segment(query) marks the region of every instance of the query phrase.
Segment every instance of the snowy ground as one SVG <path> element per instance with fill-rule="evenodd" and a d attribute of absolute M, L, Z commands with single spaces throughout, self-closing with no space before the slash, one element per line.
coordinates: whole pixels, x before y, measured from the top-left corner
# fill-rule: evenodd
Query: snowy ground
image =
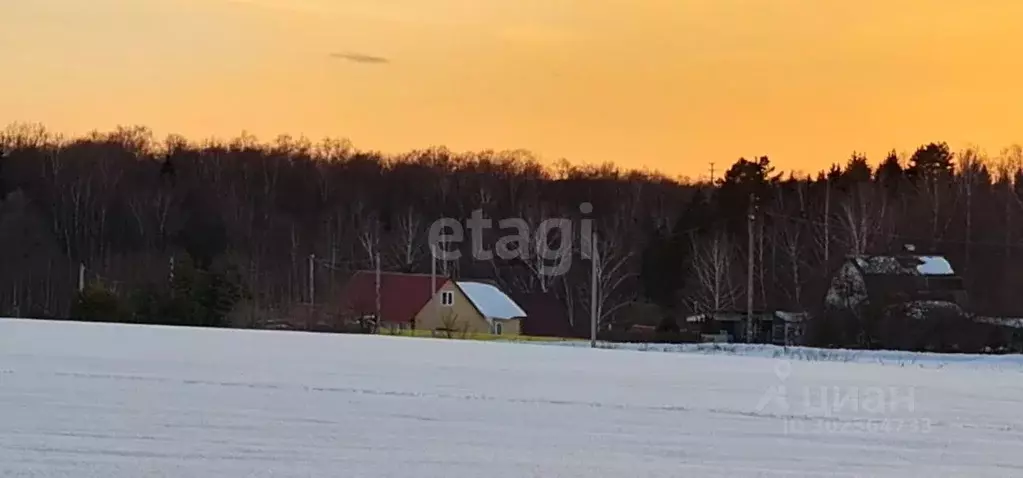
<path fill-rule="evenodd" d="M 832 476 L 947 477 L 1023 477 L 1023 375 L 1020 368 L 974 366 L 920 367 L 853 361 L 780 360 L 769 356 L 685 353 L 658 353 L 520 344 L 273 332 L 212 330 L 0 320 L 0 477 L 391 477 L 486 478 Z"/>
<path fill-rule="evenodd" d="M 779 359 L 794 361 L 820 361 L 891 365 L 903 367 L 938 368 L 963 366 L 978 369 L 991 369 L 1023 372 L 1023 355 L 1013 354 L 996 355 L 923 353 L 899 351 L 875 351 L 836 349 L 824 349 L 794 346 L 790 347 L 759 344 L 726 343 L 670 344 L 648 343 L 611 343 L 599 342 L 597 347 L 623 350 L 680 353 L 691 353 L 715 355 L 735 355 Z M 588 341 L 564 341 L 562 342 L 547 342 L 548 345 L 576 347 L 591 347 Z"/>

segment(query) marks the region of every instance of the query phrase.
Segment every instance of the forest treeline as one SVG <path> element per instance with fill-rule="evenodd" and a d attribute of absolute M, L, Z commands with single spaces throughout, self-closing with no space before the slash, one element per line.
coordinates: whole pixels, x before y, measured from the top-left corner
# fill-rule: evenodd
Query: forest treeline
<path fill-rule="evenodd" d="M 125 321 L 259 327 L 310 301 L 329 311 L 341 284 L 353 270 L 372 269 L 378 256 L 385 271 L 431 272 L 427 237 L 430 224 L 441 217 L 466 218 L 478 208 L 491 218 L 523 218 L 534 227 L 547 217 L 582 219 L 579 205 L 588 201 L 599 237 L 598 311 L 604 325 L 623 325 L 652 313 L 672 317 L 716 310 L 743 309 L 750 293 L 757 309 L 813 312 L 821 307 L 828 280 L 847 254 L 885 253 L 911 242 L 920 250 L 945 254 L 965 280 L 975 313 L 1023 316 L 1023 150 L 1017 145 L 990 155 L 976 149 L 953 151 L 943 142 L 926 143 L 910 154 L 871 158 L 855 152 L 819 173 L 805 177 L 776 172 L 768 157 L 740 158 L 717 181 L 688 181 L 648 172 L 622 170 L 612 165 L 574 166 L 566 162 L 542 164 L 525 151 L 456 153 L 440 147 L 391 156 L 357 149 L 345 140 L 312 141 L 285 136 L 264 143 L 246 135 L 233 140 L 193 142 L 176 135 L 159 141 L 143 126 L 70 138 L 58 136 L 37 125 L 16 124 L 0 132 L 0 316 L 87 318 L 112 314 Z M 590 306 L 590 263 L 578 257 L 566 275 L 548 276 L 538 273 L 537 260 L 475 260 L 468 250 L 459 261 L 440 263 L 441 271 L 456 277 L 494 280 L 510 291 L 549 293 L 559 298 L 575 328 L 587 331 Z M 748 291 L 746 271 L 752 255 L 755 285 Z M 494 229 L 484 238 L 492 245 L 500 231 Z"/>

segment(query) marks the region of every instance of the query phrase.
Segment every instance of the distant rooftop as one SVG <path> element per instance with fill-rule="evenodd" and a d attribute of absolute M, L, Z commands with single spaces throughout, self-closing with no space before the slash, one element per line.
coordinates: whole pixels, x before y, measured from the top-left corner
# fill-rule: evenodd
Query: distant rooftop
<path fill-rule="evenodd" d="M 953 267 L 945 257 L 933 255 L 907 255 L 903 256 L 855 256 L 854 259 L 858 268 L 862 270 L 864 274 L 873 275 L 903 275 L 926 276 L 951 276 L 955 275 Z"/>

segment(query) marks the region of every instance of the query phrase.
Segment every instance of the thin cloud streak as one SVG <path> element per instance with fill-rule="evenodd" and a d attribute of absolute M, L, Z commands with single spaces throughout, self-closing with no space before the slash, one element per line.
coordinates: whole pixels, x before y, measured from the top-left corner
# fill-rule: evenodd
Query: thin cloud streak
<path fill-rule="evenodd" d="M 331 53 L 329 57 L 363 64 L 384 64 L 391 63 L 389 59 L 382 57 L 362 54 L 354 53 Z"/>

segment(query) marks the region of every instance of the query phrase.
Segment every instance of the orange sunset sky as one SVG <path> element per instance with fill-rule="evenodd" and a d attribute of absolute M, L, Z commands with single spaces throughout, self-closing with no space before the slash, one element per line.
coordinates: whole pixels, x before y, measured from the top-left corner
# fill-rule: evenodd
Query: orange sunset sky
<path fill-rule="evenodd" d="M 624 167 L 651 168 L 671 174 L 702 175 L 714 161 L 719 171 L 741 156 L 769 155 L 780 168 L 815 171 L 861 150 L 876 162 L 890 149 L 909 152 L 925 141 L 947 141 L 955 150 L 975 143 L 993 155 L 1023 138 L 1023 2 L 1009 0 L 91 0 L 0 0 L 0 123 L 37 122 L 69 135 L 133 124 L 149 125 L 159 137 L 176 132 L 191 138 L 233 137 L 246 130 L 267 141 L 284 132 L 317 140 L 325 136 L 350 138 L 357 147 L 392 152 L 443 144 L 454 150 L 527 148 L 549 162 L 563 157 L 577 164 L 612 161 Z"/>

